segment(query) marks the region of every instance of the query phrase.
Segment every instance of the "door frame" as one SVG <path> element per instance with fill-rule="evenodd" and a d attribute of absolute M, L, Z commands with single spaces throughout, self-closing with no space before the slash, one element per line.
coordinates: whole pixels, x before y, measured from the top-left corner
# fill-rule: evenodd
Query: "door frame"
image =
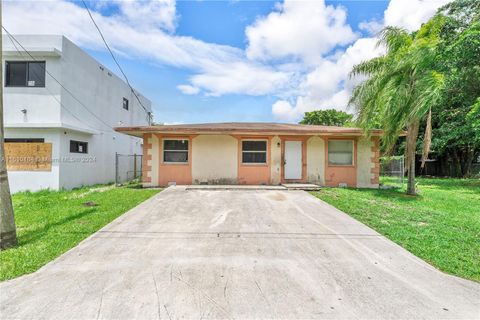
<path fill-rule="evenodd" d="M 311 136 L 279 136 L 281 143 L 281 163 L 280 167 L 281 175 L 281 183 L 307 183 L 307 141 Z M 301 179 L 285 179 L 285 171 L 284 167 L 285 157 L 285 141 L 302 141 L 302 175 Z"/>

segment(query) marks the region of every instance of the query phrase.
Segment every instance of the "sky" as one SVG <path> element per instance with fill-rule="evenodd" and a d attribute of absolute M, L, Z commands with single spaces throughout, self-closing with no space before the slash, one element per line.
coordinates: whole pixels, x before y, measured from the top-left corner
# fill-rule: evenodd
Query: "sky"
<path fill-rule="evenodd" d="M 382 54 L 382 48 L 376 46 L 378 32 L 385 26 L 396 26 L 412 31 L 417 29 L 434 14 L 437 9 L 450 0 L 377 0 L 253 1 L 231 0 L 226 1 L 123 0 L 85 1 L 133 86 L 153 103 L 154 122 L 167 124 L 244 121 L 279 122 L 296 123 L 308 111 L 333 108 L 353 113 L 353 108 L 347 105 L 352 90 L 362 79 L 349 77 L 349 72 L 355 64 Z M 13 34 L 63 34 L 115 73 L 120 74 L 81 2 L 69 0 L 5 0 L 3 7 L 4 26 Z"/>

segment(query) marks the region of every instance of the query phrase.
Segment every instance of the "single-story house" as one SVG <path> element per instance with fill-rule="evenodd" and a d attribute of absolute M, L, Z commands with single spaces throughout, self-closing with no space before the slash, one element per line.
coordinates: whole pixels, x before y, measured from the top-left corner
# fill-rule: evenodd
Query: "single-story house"
<path fill-rule="evenodd" d="M 276 185 L 284 183 L 314 183 L 323 186 L 344 186 L 368 188 L 377 188 L 379 184 L 379 142 L 380 130 L 372 130 L 367 137 L 360 128 L 272 123 L 209 123 L 201 124 L 163 125 L 128 127 L 118 127 L 115 131 L 138 137 L 143 137 L 143 183 L 145 187 L 158 186 L 200 184 L 227 184 Z"/>

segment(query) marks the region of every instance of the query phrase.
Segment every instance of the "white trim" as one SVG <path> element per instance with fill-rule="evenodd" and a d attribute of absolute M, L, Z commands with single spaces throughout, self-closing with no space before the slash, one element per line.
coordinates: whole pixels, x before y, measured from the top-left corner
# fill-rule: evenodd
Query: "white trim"
<path fill-rule="evenodd" d="M 353 139 L 328 139 L 327 144 L 327 165 L 330 166 L 347 167 L 351 167 L 355 166 L 355 140 Z M 352 163 L 350 164 L 334 164 L 330 163 L 329 157 L 330 151 L 329 145 L 330 141 L 351 141 L 352 143 Z"/>
<path fill-rule="evenodd" d="M 268 152 L 269 151 L 268 144 L 268 139 L 264 139 L 258 138 L 260 139 L 255 139 L 251 138 L 253 139 L 241 139 L 241 156 L 242 154 L 241 163 L 243 165 L 268 165 L 268 161 L 269 157 Z M 244 151 L 243 148 L 243 141 L 265 141 L 266 143 L 266 150 L 264 151 Z M 243 162 L 243 154 L 244 152 L 251 153 L 265 153 L 266 157 L 265 162 Z"/>
<path fill-rule="evenodd" d="M 190 147 L 188 144 L 190 143 L 190 139 L 186 138 L 162 138 L 162 163 L 167 164 L 178 164 L 182 165 L 189 164 L 190 160 L 190 156 L 191 156 L 189 151 Z M 165 161 L 165 152 L 186 152 L 187 154 L 187 161 L 183 162 L 179 162 Z M 164 142 L 166 141 L 187 141 L 187 150 L 166 150 L 164 147 Z"/>

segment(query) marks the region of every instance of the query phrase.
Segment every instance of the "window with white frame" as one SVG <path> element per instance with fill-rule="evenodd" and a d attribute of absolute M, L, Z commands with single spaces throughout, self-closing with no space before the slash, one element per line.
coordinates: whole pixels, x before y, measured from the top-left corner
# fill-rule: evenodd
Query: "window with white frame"
<path fill-rule="evenodd" d="M 263 140 L 242 140 L 242 163 L 253 164 L 266 164 L 267 160 L 267 141 Z"/>
<path fill-rule="evenodd" d="M 353 165 L 353 161 L 354 157 L 353 154 L 354 144 L 353 140 L 328 140 L 328 164 L 333 165 L 346 166 Z"/>
<path fill-rule="evenodd" d="M 163 161 L 169 163 L 188 163 L 188 145 L 189 141 L 180 139 L 173 139 L 169 140 L 163 140 Z"/>

